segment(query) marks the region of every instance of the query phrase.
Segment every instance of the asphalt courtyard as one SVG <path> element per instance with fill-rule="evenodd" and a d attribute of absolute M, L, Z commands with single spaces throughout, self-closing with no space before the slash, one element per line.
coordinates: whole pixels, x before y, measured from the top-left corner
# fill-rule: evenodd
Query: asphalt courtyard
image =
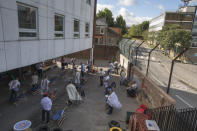
<path fill-rule="evenodd" d="M 99 77 L 97 73 L 93 74 L 86 75 L 87 82 L 83 87 L 85 91 L 85 97 L 83 97 L 83 102 L 74 105 L 66 108 L 65 113 L 65 119 L 62 124 L 61 128 L 66 131 L 67 130 L 78 131 L 76 130 L 87 131 L 109 131 L 108 122 L 114 120 L 120 122 L 122 128 L 124 129 L 126 128 L 125 124 L 126 114 L 127 111 L 135 112 L 139 105 L 134 98 L 127 97 L 126 92 L 126 87 L 119 86 L 119 75 L 112 75 L 111 82 L 115 81 L 117 86 L 114 90 L 116 93 L 122 105 L 122 109 L 120 110 L 115 109 L 111 115 L 106 114 L 105 103 L 104 88 L 99 86 Z M 23 120 L 31 120 L 32 124 L 31 128 L 36 131 L 37 128 L 45 124 L 41 122 L 41 108 L 40 103 L 41 97 L 39 93 L 34 95 L 30 92 L 25 93 L 25 98 L 16 104 L 11 104 L 7 101 L 9 97 L 0 103 L 1 108 L 0 109 L 0 115 L 1 131 L 12 131 L 13 125 L 17 122 Z M 67 94 L 65 88 L 66 83 L 67 85 L 68 80 L 72 79 L 72 70 L 70 69 L 61 70 L 59 66 L 46 72 L 52 82 L 50 86 L 50 90 L 55 91 L 55 98 L 53 101 L 53 105 L 51 113 L 51 117 L 57 113 L 57 111 L 62 109 L 67 106 L 66 102 L 68 99 Z M 95 61 L 96 69 L 102 68 L 107 69 L 108 65 L 107 61 Z M 52 128 L 57 127 L 57 122 L 52 120 L 51 120 L 48 126 Z M 9 92 L 5 92 L 7 87 L 0 89 L 9 96 Z M 23 87 L 24 88 L 32 88 L 28 86 L 28 84 L 23 84 L 27 86 Z M 78 65 L 82 60 L 78 60 Z M 30 78 L 27 78 L 28 83 Z"/>

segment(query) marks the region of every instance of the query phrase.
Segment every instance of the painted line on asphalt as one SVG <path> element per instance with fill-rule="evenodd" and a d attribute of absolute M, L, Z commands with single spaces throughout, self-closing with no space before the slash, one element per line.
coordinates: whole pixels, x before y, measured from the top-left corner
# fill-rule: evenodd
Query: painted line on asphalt
<path fill-rule="evenodd" d="M 180 99 L 180 100 L 191 108 L 193 108 L 193 106 L 191 105 L 186 101 L 178 95 L 174 95 L 179 99 Z"/>
<path fill-rule="evenodd" d="M 154 78 L 152 79 L 155 79 L 160 85 L 165 87 L 167 85 L 164 84 L 153 75 L 150 75 Z"/>

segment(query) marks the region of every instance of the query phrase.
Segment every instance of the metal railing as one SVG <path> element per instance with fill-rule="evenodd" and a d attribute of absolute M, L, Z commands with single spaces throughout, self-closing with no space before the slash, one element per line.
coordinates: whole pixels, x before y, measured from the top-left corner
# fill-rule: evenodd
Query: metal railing
<path fill-rule="evenodd" d="M 160 131 L 197 131 L 197 108 L 178 109 L 177 109 L 172 105 L 173 106 L 159 107 L 161 108 L 152 109 L 148 109 L 145 113 L 150 116 L 152 120 L 155 120 L 158 125 L 160 129 Z"/>

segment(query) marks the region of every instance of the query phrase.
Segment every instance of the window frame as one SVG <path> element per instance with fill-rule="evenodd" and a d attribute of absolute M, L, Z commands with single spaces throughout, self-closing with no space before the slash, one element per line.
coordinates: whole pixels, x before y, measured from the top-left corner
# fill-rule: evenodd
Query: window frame
<path fill-rule="evenodd" d="M 80 20 L 78 19 L 74 19 L 73 22 L 73 37 L 76 38 L 80 38 Z M 75 21 L 78 21 L 78 32 L 75 32 Z M 79 36 L 74 36 L 77 35 Z"/>
<path fill-rule="evenodd" d="M 19 40 L 35 40 L 39 39 L 39 32 L 38 17 L 38 7 L 32 6 L 24 3 L 18 2 L 16 2 L 17 6 L 17 10 L 18 20 L 18 36 Z M 36 19 L 36 23 L 34 24 L 36 24 L 36 28 L 34 29 L 20 28 L 19 25 L 19 17 L 18 13 L 19 11 L 18 6 L 22 6 L 27 8 L 31 8 L 35 9 L 36 13 L 34 14 L 36 14 L 36 18 L 34 19 Z M 35 33 L 36 35 L 36 37 L 24 37 L 20 36 L 20 33 Z"/>
<path fill-rule="evenodd" d="M 61 14 L 57 13 L 55 13 L 54 16 L 54 38 L 57 39 L 61 39 L 65 38 L 65 16 Z M 55 16 L 58 16 L 63 17 L 63 31 L 56 31 L 55 28 Z M 61 35 L 61 37 L 57 37 L 56 34 L 63 34 L 63 38 Z"/>
<path fill-rule="evenodd" d="M 87 38 L 91 37 L 89 36 L 90 34 L 90 25 L 87 21 L 85 24 L 85 37 Z M 88 24 L 88 32 L 86 31 L 86 27 Z"/>
<path fill-rule="evenodd" d="M 91 0 L 86 0 L 86 3 L 90 5 L 91 7 Z"/>
<path fill-rule="evenodd" d="M 101 27 L 100 28 L 100 34 L 103 34 L 105 33 L 105 28 Z M 102 32 L 103 29 L 103 33 Z"/>

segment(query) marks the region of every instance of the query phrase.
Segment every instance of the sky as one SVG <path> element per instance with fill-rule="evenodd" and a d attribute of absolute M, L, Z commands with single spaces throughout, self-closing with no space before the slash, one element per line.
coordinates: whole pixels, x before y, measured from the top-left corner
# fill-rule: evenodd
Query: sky
<path fill-rule="evenodd" d="M 180 0 L 97 0 L 97 12 L 100 10 L 104 10 L 102 9 L 107 8 L 111 10 L 113 14 L 114 19 L 115 18 L 119 15 L 122 15 L 125 20 L 126 20 L 127 26 L 131 26 L 134 24 L 139 24 L 144 21 L 146 20 L 150 20 L 165 11 L 177 11 L 179 7 L 179 6 L 183 5 L 183 2 Z M 192 0 L 189 5 L 197 5 L 197 0 Z"/>

